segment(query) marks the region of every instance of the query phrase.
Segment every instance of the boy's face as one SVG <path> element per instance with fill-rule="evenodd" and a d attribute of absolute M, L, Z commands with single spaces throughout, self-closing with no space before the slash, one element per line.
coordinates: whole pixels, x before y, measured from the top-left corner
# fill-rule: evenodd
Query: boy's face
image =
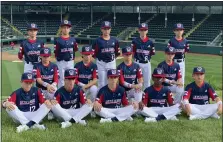
<path fill-rule="evenodd" d="M 123 54 L 124 61 L 131 61 L 132 59 L 132 54 Z"/>
<path fill-rule="evenodd" d="M 75 79 L 73 78 L 69 79 L 64 79 L 64 84 L 66 85 L 64 85 L 67 90 L 68 88 L 68 91 L 71 91 L 73 88 L 75 84 Z"/>
<path fill-rule="evenodd" d="M 193 74 L 193 78 L 195 81 L 196 82 L 200 83 L 204 81 L 205 75 L 206 74 Z"/>
<path fill-rule="evenodd" d="M 160 77 L 152 77 L 153 82 L 154 80 L 154 85 L 159 86 L 161 86 L 164 80 L 164 78 Z"/>
<path fill-rule="evenodd" d="M 63 25 L 65 26 L 61 26 L 61 31 L 63 35 L 68 35 L 70 33 L 71 27 L 67 26 Z"/>
<path fill-rule="evenodd" d="M 146 36 L 148 32 L 148 30 L 144 29 L 139 30 L 141 29 L 138 30 L 138 31 L 141 37 L 142 36 Z"/>
<path fill-rule="evenodd" d="M 83 61 L 88 63 L 91 62 L 92 56 L 91 54 L 86 55 L 84 54 L 81 56 L 83 57 Z"/>
<path fill-rule="evenodd" d="M 31 91 L 30 90 L 33 84 L 33 82 L 28 82 L 22 81 L 21 84 L 22 87 L 25 92 Z"/>
<path fill-rule="evenodd" d="M 171 59 L 172 61 L 175 55 L 174 53 L 165 53 L 165 55 L 166 59 L 170 61 Z"/>
<path fill-rule="evenodd" d="M 43 61 L 45 63 L 50 61 L 50 56 L 41 56 L 42 63 Z"/>
<path fill-rule="evenodd" d="M 37 35 L 38 30 L 34 29 L 30 29 L 29 31 L 28 29 L 28 35 L 31 37 L 36 37 Z"/>
<path fill-rule="evenodd" d="M 111 28 L 102 28 L 101 31 L 104 37 L 105 36 L 109 36 L 111 31 Z"/>
<path fill-rule="evenodd" d="M 118 76 L 114 77 L 108 77 L 108 83 L 110 86 L 114 86 L 118 84 L 117 83 L 119 78 Z"/>
<path fill-rule="evenodd" d="M 179 37 L 183 35 L 184 31 L 183 29 L 177 29 L 175 30 L 174 31 L 175 35 Z"/>

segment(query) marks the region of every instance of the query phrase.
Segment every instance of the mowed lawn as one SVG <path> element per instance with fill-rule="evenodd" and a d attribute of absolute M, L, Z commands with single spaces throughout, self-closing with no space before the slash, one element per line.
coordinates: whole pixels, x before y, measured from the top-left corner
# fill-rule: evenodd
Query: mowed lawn
<path fill-rule="evenodd" d="M 55 121 L 49 121 L 44 119 L 43 123 L 49 128 L 45 131 L 32 130 L 19 134 L 16 133 L 16 124 L 9 118 L 4 110 L 2 110 L 2 142 L 40 142 L 44 141 L 51 142 L 65 142 L 69 141 L 82 142 L 91 142 L 95 141 L 100 142 L 111 142 L 115 141 L 120 142 L 154 142 L 158 141 L 173 142 L 208 142 L 210 141 L 217 142 L 222 140 L 222 121 L 210 118 L 210 119 L 198 121 L 189 121 L 185 115 L 186 114 L 179 115 L 179 121 L 164 121 L 157 123 L 143 123 L 143 117 L 135 118 L 133 122 L 128 122 L 105 124 L 99 124 L 99 118 L 93 119 L 87 116 L 88 126 L 85 127 L 75 124 L 69 128 L 65 129 L 60 129 L 60 124 Z M 194 66 L 203 66 L 206 70 L 206 79 L 217 91 L 220 96 L 222 96 L 222 57 L 218 56 L 212 56 L 192 54 L 188 54 L 186 57 L 186 84 L 192 81 L 192 70 Z M 20 87 L 20 78 L 23 71 L 23 63 L 15 63 L 8 61 L 2 61 L 2 99 L 3 99 L 10 95 L 12 91 Z M 157 66 L 158 63 L 164 60 L 164 55 L 162 52 L 158 52 L 152 59 L 152 69 Z M 123 60 L 119 60 L 117 62 L 119 63 Z"/>

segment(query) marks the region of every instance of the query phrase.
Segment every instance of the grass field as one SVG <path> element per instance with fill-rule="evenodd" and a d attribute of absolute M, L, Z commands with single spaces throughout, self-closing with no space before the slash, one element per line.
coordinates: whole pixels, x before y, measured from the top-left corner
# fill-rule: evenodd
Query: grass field
<path fill-rule="evenodd" d="M 46 120 L 42 121 L 49 129 L 45 131 L 32 130 L 19 134 L 15 132 L 17 125 L 13 123 L 4 110 L 2 112 L 2 142 L 40 142 L 44 141 L 51 142 L 65 142 L 69 141 L 82 142 L 110 142 L 114 141 L 121 142 L 154 142 L 158 141 L 173 142 L 208 142 L 210 141 L 217 142 L 222 140 L 222 120 L 209 119 L 200 121 L 189 121 L 184 114 L 178 117 L 180 120 L 176 122 L 170 121 L 165 121 L 157 123 L 153 123 L 145 124 L 142 117 L 138 118 L 135 118 L 133 122 L 127 122 L 107 124 L 99 124 L 99 118 L 93 119 L 87 116 L 88 123 L 87 127 L 80 126 L 75 124 L 71 127 L 66 129 L 61 129 L 59 124 L 55 121 L 50 122 Z M 218 56 L 212 56 L 192 54 L 188 54 L 186 62 L 186 84 L 192 81 L 191 74 L 194 66 L 203 66 L 206 70 L 206 80 L 217 90 L 219 95 L 222 96 L 222 57 Z M 2 61 L 2 98 L 6 98 L 14 90 L 20 87 L 20 77 L 23 71 L 23 63 L 15 63 L 8 61 Z M 153 68 L 160 62 L 163 60 L 163 53 L 159 52 L 152 59 L 151 63 Z M 121 59 L 116 62 L 120 63 Z"/>

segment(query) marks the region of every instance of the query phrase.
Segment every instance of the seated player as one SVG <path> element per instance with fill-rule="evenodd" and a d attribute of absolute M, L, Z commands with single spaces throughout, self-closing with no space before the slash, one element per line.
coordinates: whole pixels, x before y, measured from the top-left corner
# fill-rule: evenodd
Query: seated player
<path fill-rule="evenodd" d="M 36 79 L 36 86 L 41 89 L 46 99 L 52 100 L 54 97 L 54 93 L 56 92 L 57 88 L 59 72 L 57 65 L 51 62 L 50 63 L 51 49 L 49 48 L 41 48 L 40 50 L 40 54 L 41 62 L 34 65 L 33 70 L 33 74 L 35 75 Z M 52 120 L 54 118 L 51 112 L 48 115 L 48 120 Z"/>
<path fill-rule="evenodd" d="M 158 68 L 162 68 L 164 70 L 165 78 L 163 85 L 168 87 L 174 95 L 174 104 L 179 103 L 181 103 L 184 90 L 183 88 L 181 72 L 179 64 L 174 62 L 173 60 L 176 52 L 175 53 L 175 48 L 171 47 L 167 47 L 166 49 L 165 47 L 165 61 L 161 62 L 158 66 Z"/>
<path fill-rule="evenodd" d="M 93 102 L 95 101 L 98 89 L 96 85 L 97 83 L 97 66 L 92 61 L 92 56 L 94 53 L 91 46 L 87 45 L 85 46 L 83 46 L 82 49 L 81 53 L 82 55 L 83 61 L 77 63 L 74 67 L 76 69 L 77 73 L 77 77 L 76 84 L 81 87 L 83 88 L 81 89 L 85 92 L 86 96 L 88 93 L 90 96 L 91 101 Z M 93 117 L 95 117 L 96 116 L 94 112 L 92 112 L 91 115 Z"/>
<path fill-rule="evenodd" d="M 141 91 L 142 89 L 143 78 L 142 75 L 142 71 L 138 64 L 132 62 L 132 56 L 133 52 L 131 47 L 129 46 L 125 46 L 127 47 L 122 48 L 122 54 L 124 58 L 124 62 L 123 62 L 116 68 L 120 71 L 120 75 L 119 82 L 122 87 L 125 88 L 126 93 L 129 100 L 132 98 L 134 98 L 134 101 L 140 102 L 142 100 L 142 96 L 143 92 Z"/>
<path fill-rule="evenodd" d="M 13 120 L 15 122 L 20 124 L 21 125 L 17 127 L 17 133 L 21 132 L 26 131 L 31 128 L 42 129 L 40 130 L 44 130 L 47 128 L 43 125 L 40 125 L 39 122 L 47 115 L 51 108 L 51 104 L 49 100 L 45 100 L 45 99 L 40 89 L 36 88 L 38 87 L 32 87 L 34 80 L 33 74 L 29 73 L 23 73 L 21 79 L 21 88 L 20 88 L 13 92 L 9 98 L 5 101 L 3 103 L 3 107 L 7 109 L 6 110 L 9 115 Z"/>
<path fill-rule="evenodd" d="M 175 116 L 181 112 L 180 105 L 180 104 L 173 105 L 173 100 L 171 91 L 166 87 L 162 85 L 163 80 L 164 82 L 165 76 L 164 72 L 162 68 L 155 68 L 152 75 L 152 79 L 154 82 L 155 83 L 151 86 L 145 89 L 142 102 L 139 103 L 139 107 L 141 111 L 141 114 L 146 117 L 145 120 L 145 122 L 156 122 L 162 120 L 178 120 Z"/>
<path fill-rule="evenodd" d="M 185 93 L 183 97 L 183 107 L 185 111 L 189 117 L 190 120 L 199 119 L 205 119 L 210 117 L 219 119 L 220 117 L 218 116 L 222 114 L 222 102 L 220 98 L 217 95 L 213 88 L 208 83 L 204 81 L 205 77 L 205 69 L 202 67 L 195 67 L 193 70 L 193 76 L 194 82 L 191 83 L 187 85 L 185 89 Z M 210 104 L 210 98 L 217 103 L 214 104 Z"/>
<path fill-rule="evenodd" d="M 58 89 L 54 95 L 56 99 L 52 100 L 51 99 L 52 106 L 53 104 L 52 111 L 53 113 L 56 118 L 60 121 L 62 121 L 61 125 L 61 129 L 62 128 L 70 127 L 73 123 L 78 123 L 82 125 L 86 125 L 87 124 L 85 120 L 81 120 L 92 111 L 92 104 L 90 100 L 87 100 L 83 91 L 80 86 L 75 85 L 75 80 L 77 76 L 75 69 L 67 69 L 64 74 L 65 80 L 64 78 L 65 85 Z"/>
<path fill-rule="evenodd" d="M 100 89 L 97 96 L 96 100 L 94 104 L 94 109 L 97 115 L 98 115 L 102 117 L 100 121 L 100 123 L 118 121 L 122 121 L 127 120 L 131 121 L 133 120 L 131 116 L 132 115 L 136 112 L 138 111 L 138 104 L 137 102 L 133 102 L 132 105 L 128 105 L 128 101 L 126 95 L 125 89 L 117 84 L 117 83 L 119 79 L 119 74 L 118 70 L 114 69 L 110 69 L 107 73 L 108 79 L 108 85 L 105 86 Z"/>

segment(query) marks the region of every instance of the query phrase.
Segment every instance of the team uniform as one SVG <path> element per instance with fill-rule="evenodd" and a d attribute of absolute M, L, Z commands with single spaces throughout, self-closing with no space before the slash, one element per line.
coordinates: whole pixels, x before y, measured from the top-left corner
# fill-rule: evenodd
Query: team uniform
<path fill-rule="evenodd" d="M 39 56 L 40 54 L 40 49 L 43 48 L 44 48 L 44 43 L 42 41 L 38 40 L 31 40 L 27 39 L 23 41 L 22 41 L 20 45 L 20 48 L 18 53 L 18 57 L 21 61 L 22 60 L 24 55 L 24 62 L 25 60 L 24 68 L 24 72 L 28 72 L 31 73 L 33 69 L 33 67 L 35 64 L 40 62 L 41 61 Z M 28 28 L 29 29 L 38 29 L 36 24 L 30 24 Z"/>
<path fill-rule="evenodd" d="M 73 37 L 64 38 L 62 36 L 55 40 L 54 45 L 54 50 L 56 61 L 57 59 L 56 63 L 59 69 L 59 74 L 60 76 L 58 84 L 58 88 L 62 87 L 64 84 L 64 73 L 65 69 L 70 69 L 74 67 L 75 52 L 78 51 L 78 46 L 75 38 Z M 65 20 L 63 21 L 62 21 L 60 26 L 66 25 L 71 27 L 71 22 L 66 20 Z"/>
<path fill-rule="evenodd" d="M 77 77 L 78 75 L 76 83 L 77 84 L 81 87 L 82 87 L 87 84 L 92 80 L 96 78 L 98 73 L 96 64 L 95 64 L 92 62 L 90 62 L 90 64 L 86 66 L 87 65 L 84 65 L 83 61 L 79 62 L 73 67 L 75 68 L 77 72 Z M 93 102 L 94 102 L 96 98 L 98 89 L 96 85 L 91 86 L 89 89 L 87 89 L 85 93 L 87 94 L 90 93 L 92 103 Z"/>
<path fill-rule="evenodd" d="M 139 64 L 142 70 L 144 81 L 144 88 L 146 88 L 150 86 L 151 72 L 151 65 L 150 60 L 152 55 L 155 55 L 155 48 L 153 42 L 147 37 L 144 39 L 142 40 L 139 36 L 132 41 L 132 45 L 134 54 L 134 57 L 135 63 Z M 139 29 L 148 29 L 148 25 L 144 23 L 143 23 L 139 25 Z"/>
<path fill-rule="evenodd" d="M 119 82 L 122 87 L 125 88 L 126 93 L 129 100 L 132 98 L 134 98 L 135 101 L 140 102 L 142 99 L 142 94 L 143 92 L 141 90 L 139 91 L 130 88 L 129 83 L 130 85 L 133 84 L 138 84 L 138 79 L 142 78 L 142 71 L 138 64 L 134 63 L 133 63 L 130 65 L 129 66 L 127 65 L 123 62 L 116 68 L 119 70 L 120 70 L 120 75 Z"/>
<path fill-rule="evenodd" d="M 58 120 L 62 121 L 66 121 L 64 122 L 71 120 L 72 118 L 74 119 L 76 123 L 78 123 L 86 116 L 92 111 L 92 106 L 90 106 L 87 104 L 86 103 L 86 98 L 84 93 L 80 86 L 74 86 L 73 90 L 70 92 L 67 91 L 63 85 L 62 87 L 58 89 L 54 95 L 55 99 L 57 100 L 58 104 L 53 106 L 52 109 L 52 111 L 55 117 L 59 119 Z M 76 74 L 74 69 L 68 69 L 66 70 L 65 71 L 65 79 L 73 77 L 76 78 Z"/>
<path fill-rule="evenodd" d="M 183 87 L 178 87 L 177 85 L 173 85 L 166 83 L 169 81 L 177 81 L 178 79 L 182 78 L 180 67 L 178 63 L 174 62 L 173 61 L 171 65 L 170 65 L 165 61 L 162 62 L 158 64 L 158 68 L 162 68 L 164 72 L 165 76 L 165 77 L 168 81 L 164 81 L 163 85 L 168 87 L 171 91 L 171 92 L 175 93 L 174 100 L 175 105 L 176 103 L 180 103 L 182 99 L 183 93 L 184 92 Z M 173 52 L 174 48 L 170 47 L 168 49 L 167 47 L 165 52 Z M 173 50 L 170 50 L 171 49 Z"/>
<path fill-rule="evenodd" d="M 132 116 L 137 110 L 134 109 L 132 105 L 129 105 L 128 107 L 128 100 L 126 96 L 126 93 L 124 88 L 118 85 L 117 86 L 115 90 L 110 90 L 108 86 L 109 85 L 106 85 L 99 90 L 96 100 L 97 101 L 102 105 L 101 111 L 99 112 L 95 111 L 96 114 L 106 119 L 111 118 L 117 118 L 118 121 L 122 121 L 126 120 Z M 118 72 L 117 70 L 108 70 L 108 76 L 117 76 Z"/>
<path fill-rule="evenodd" d="M 99 74 L 98 75 L 98 80 L 99 78 L 98 85 L 99 89 L 106 85 L 107 83 L 107 78 L 106 76 L 108 69 L 116 69 L 116 57 L 120 55 L 120 51 L 119 44 L 118 40 L 116 38 L 112 37 L 108 40 L 103 39 L 103 37 L 98 37 L 100 38 L 97 38 L 92 46 L 92 47 L 94 50 L 94 56 L 92 57 L 96 58 L 96 63 L 98 70 Z M 101 28 L 109 28 L 111 27 L 111 23 L 107 21 L 104 21 L 101 26 Z"/>
<path fill-rule="evenodd" d="M 217 119 L 221 118 L 217 115 L 217 111 L 219 103 L 223 103 L 221 102 L 213 104 L 210 104 L 210 98 L 213 101 L 218 97 L 216 93 L 212 87 L 208 83 L 204 82 L 201 86 L 197 86 L 195 82 L 191 82 L 193 83 L 188 84 L 185 89 L 185 93 L 183 97 L 183 101 L 184 105 L 187 104 L 189 104 L 191 109 L 191 113 L 189 118 L 190 120 L 197 119 L 205 119 L 209 117 L 217 118 Z M 203 72 L 204 69 L 200 67 L 194 69 L 195 71 L 193 72 Z"/>
<path fill-rule="evenodd" d="M 7 109 L 6 110 L 9 115 L 13 120 L 13 121 L 22 125 L 26 125 L 28 122 L 33 121 L 37 124 L 47 115 L 50 110 L 51 109 L 47 108 L 45 104 L 44 105 L 45 99 L 41 91 L 41 90 L 36 87 L 31 87 L 30 91 L 26 92 L 22 89 L 24 88 L 20 88 L 13 92 L 7 100 L 8 101 L 14 103 L 14 105 L 15 109 L 11 111 Z M 24 73 L 22 76 L 22 81 L 29 81 L 29 80 L 33 81 L 33 75 L 29 73 Z M 4 102 L 3 105 L 4 107 Z"/>
<path fill-rule="evenodd" d="M 180 106 L 179 104 L 173 105 L 173 100 L 171 91 L 165 86 L 161 86 L 160 88 L 157 88 L 153 86 L 149 86 L 151 87 L 146 88 L 144 92 L 143 98 L 143 102 L 145 106 L 141 112 L 142 115 L 148 117 L 156 118 L 159 115 L 163 115 L 165 116 L 167 120 L 172 120 L 170 119 L 175 118 L 175 116 L 181 112 L 180 108 L 178 107 Z"/>
<path fill-rule="evenodd" d="M 178 63 L 180 66 L 181 71 L 182 75 L 182 81 L 184 85 L 185 75 L 185 53 L 188 52 L 189 52 L 189 44 L 187 40 L 188 39 L 183 38 L 182 40 L 178 40 L 174 37 L 170 39 L 168 43 L 168 47 L 174 47 L 176 51 L 174 59 L 174 62 Z M 175 24 L 174 27 L 176 29 L 184 29 L 183 24 Z"/>

